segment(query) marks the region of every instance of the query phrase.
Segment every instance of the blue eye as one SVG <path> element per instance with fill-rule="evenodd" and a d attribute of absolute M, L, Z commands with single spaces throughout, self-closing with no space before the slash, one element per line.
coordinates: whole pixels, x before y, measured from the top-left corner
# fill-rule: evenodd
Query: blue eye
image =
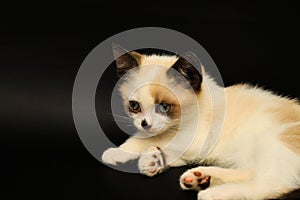
<path fill-rule="evenodd" d="M 160 103 L 159 105 L 159 109 L 161 113 L 167 113 L 170 109 L 171 106 L 168 104 L 164 103 Z"/>
<path fill-rule="evenodd" d="M 141 110 L 139 103 L 135 101 L 129 101 L 129 110 L 133 112 L 140 112 Z"/>

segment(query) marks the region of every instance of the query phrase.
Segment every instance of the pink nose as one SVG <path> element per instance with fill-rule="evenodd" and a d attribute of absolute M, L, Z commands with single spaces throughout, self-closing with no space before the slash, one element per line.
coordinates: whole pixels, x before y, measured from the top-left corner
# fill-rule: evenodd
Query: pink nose
<path fill-rule="evenodd" d="M 190 177 L 185 177 L 184 180 L 184 182 L 192 182 L 194 180 Z"/>

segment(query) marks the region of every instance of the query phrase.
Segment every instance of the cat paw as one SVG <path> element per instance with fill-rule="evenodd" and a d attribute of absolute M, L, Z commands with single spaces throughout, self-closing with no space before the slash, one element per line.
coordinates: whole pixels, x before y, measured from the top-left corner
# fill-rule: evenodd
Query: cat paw
<path fill-rule="evenodd" d="M 130 160 L 136 159 L 139 156 L 137 155 L 132 153 L 126 152 L 118 148 L 108 148 L 102 155 L 102 161 L 105 163 L 113 165 L 121 164 L 126 162 Z"/>
<path fill-rule="evenodd" d="M 142 153 L 138 162 L 138 167 L 140 171 L 140 173 L 151 177 L 162 172 L 165 166 L 165 163 L 162 151 L 157 147 L 151 146 L 153 147 L 148 148 L 143 154 Z"/>
<path fill-rule="evenodd" d="M 194 169 L 193 169 L 186 171 L 180 178 L 180 185 L 182 189 L 187 190 L 194 190 L 198 191 L 200 190 L 204 190 L 210 186 L 211 176 L 204 174 L 204 173 Z"/>

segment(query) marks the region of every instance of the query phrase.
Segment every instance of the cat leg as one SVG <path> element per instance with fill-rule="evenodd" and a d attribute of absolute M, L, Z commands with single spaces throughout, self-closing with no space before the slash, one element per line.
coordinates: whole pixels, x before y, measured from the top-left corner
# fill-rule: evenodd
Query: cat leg
<path fill-rule="evenodd" d="M 102 161 L 109 164 L 114 165 L 115 165 L 127 162 L 127 161 L 137 159 L 140 155 L 147 147 L 146 142 L 147 144 L 147 139 L 143 139 L 132 137 L 131 137 L 124 143 L 119 147 L 115 148 L 108 148 L 102 155 Z"/>
<path fill-rule="evenodd" d="M 102 161 L 108 164 L 115 165 L 124 163 L 130 160 L 134 160 L 134 159 L 138 158 L 138 154 L 128 152 L 119 148 L 108 148 L 102 155 Z"/>
<path fill-rule="evenodd" d="M 253 181 L 244 182 L 240 183 L 229 183 L 209 188 L 205 190 L 199 191 L 198 196 L 198 200 L 229 200 L 236 199 L 234 200 L 243 199 L 255 200 L 266 199 L 277 198 L 281 195 L 285 193 L 291 191 L 286 188 L 286 187 L 274 184 L 275 179 L 273 183 Z"/>
<path fill-rule="evenodd" d="M 206 188 L 225 183 L 236 182 L 246 181 L 251 179 L 252 178 L 252 174 L 250 170 L 229 169 L 217 167 L 204 167 L 200 166 L 186 171 L 180 178 L 180 185 L 182 189 L 187 190 L 194 190 L 198 191 L 201 190 L 205 190 Z"/>

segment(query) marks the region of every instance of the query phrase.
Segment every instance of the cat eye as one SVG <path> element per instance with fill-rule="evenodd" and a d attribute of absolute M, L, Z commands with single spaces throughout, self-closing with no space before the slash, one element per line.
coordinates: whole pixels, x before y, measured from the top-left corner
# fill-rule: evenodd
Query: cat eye
<path fill-rule="evenodd" d="M 136 113 L 141 111 L 141 109 L 139 103 L 136 101 L 129 101 L 129 110 L 132 112 Z"/>
<path fill-rule="evenodd" d="M 170 110 L 171 106 L 170 104 L 162 103 L 161 103 L 157 106 L 159 106 L 159 112 L 164 113 L 166 113 Z"/>

